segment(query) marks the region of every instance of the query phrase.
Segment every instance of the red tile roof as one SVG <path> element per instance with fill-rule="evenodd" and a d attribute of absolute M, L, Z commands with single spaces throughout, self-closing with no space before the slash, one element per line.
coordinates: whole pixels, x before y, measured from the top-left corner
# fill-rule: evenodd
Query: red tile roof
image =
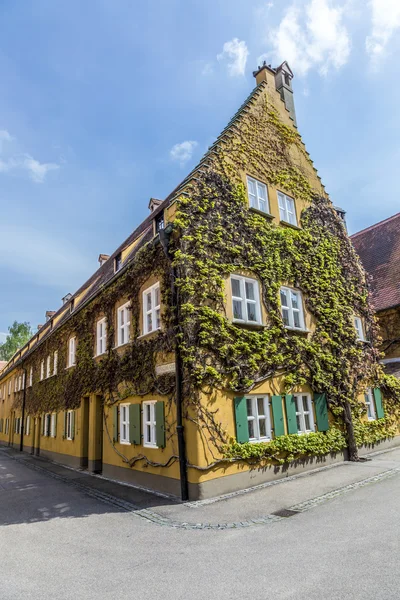
<path fill-rule="evenodd" d="M 372 278 L 371 285 L 372 301 L 376 311 L 400 305 L 400 212 L 393 216 L 351 236 L 351 240 L 360 258 L 365 269 Z"/>

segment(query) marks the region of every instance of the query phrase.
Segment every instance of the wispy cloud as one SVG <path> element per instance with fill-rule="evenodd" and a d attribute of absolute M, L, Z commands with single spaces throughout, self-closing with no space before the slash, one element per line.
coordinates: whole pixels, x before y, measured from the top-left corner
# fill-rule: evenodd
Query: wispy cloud
<path fill-rule="evenodd" d="M 343 22 L 345 7 L 329 0 L 312 0 L 301 9 L 298 5 L 293 3 L 287 10 L 282 20 L 277 28 L 270 32 L 268 43 L 272 44 L 274 57 L 278 61 L 287 60 L 298 75 L 303 76 L 311 69 L 316 68 L 321 75 L 326 75 L 332 68 L 339 69 L 347 63 L 350 53 L 350 38 L 346 27 Z"/>
<path fill-rule="evenodd" d="M 175 144 L 170 151 L 170 157 L 173 161 L 178 162 L 183 167 L 192 157 L 194 151 L 198 144 L 196 141 L 183 141 L 185 142 Z"/>
<path fill-rule="evenodd" d="M 223 52 L 217 55 L 217 61 L 227 61 L 228 73 L 232 76 L 237 76 L 244 75 L 249 52 L 245 41 L 241 41 L 237 38 L 233 38 L 233 39 L 224 43 Z"/>
<path fill-rule="evenodd" d="M 366 50 L 371 60 L 373 66 L 377 66 L 378 62 L 385 53 L 388 44 L 396 30 L 400 29 L 400 0 L 370 0 L 370 5 L 372 13 L 372 27 L 371 34 L 366 39 Z"/>
<path fill-rule="evenodd" d="M 49 171 L 60 169 L 58 163 L 42 163 L 30 155 L 31 154 L 17 152 L 8 145 L 16 139 L 6 130 L 0 130 L 0 173 L 7 173 L 17 171 L 26 172 L 35 183 L 43 183 L 46 176 Z"/>

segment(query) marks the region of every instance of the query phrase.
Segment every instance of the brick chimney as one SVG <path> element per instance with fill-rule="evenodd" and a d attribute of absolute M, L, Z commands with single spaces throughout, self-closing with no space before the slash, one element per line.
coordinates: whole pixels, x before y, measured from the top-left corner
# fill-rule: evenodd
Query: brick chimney
<path fill-rule="evenodd" d="M 56 312 L 57 311 L 46 311 L 45 315 L 46 321 L 47 322 L 53 317 Z"/>
<path fill-rule="evenodd" d="M 110 257 L 110 255 L 103 254 L 99 254 L 98 261 L 101 267 Z"/>
<path fill-rule="evenodd" d="M 273 68 L 264 61 L 262 65 L 258 67 L 257 71 L 252 72 L 258 85 L 263 81 L 275 86 L 276 91 L 278 91 L 286 107 L 295 126 L 297 126 L 292 86 L 291 82 L 293 78 L 293 73 L 285 60 L 278 68 Z"/>

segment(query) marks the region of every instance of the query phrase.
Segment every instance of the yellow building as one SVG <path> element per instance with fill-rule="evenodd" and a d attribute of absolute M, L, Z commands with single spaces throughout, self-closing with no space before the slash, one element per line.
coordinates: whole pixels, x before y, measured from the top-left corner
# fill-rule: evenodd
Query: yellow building
<path fill-rule="evenodd" d="M 254 73 L 257 85 L 198 165 L 165 200 L 150 199 L 150 215 L 111 256 L 99 255 L 100 267 L 76 293 L 66 296 L 60 309 L 55 312 L 0 373 L 0 442 L 76 467 L 184 498 L 204 498 L 343 458 L 357 459 L 357 448 L 379 443 L 396 443 L 397 425 L 397 387 L 381 371 L 375 344 L 377 331 L 367 299 L 365 274 L 349 242 L 341 215 L 334 210 L 297 130 L 289 65 L 285 63 L 274 69 L 264 64 Z"/>

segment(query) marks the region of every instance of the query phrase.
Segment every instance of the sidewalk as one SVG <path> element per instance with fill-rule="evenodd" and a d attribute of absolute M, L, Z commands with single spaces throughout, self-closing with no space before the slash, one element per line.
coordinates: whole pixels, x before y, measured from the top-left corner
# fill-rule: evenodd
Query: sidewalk
<path fill-rule="evenodd" d="M 202 501 L 182 503 L 175 499 L 153 493 L 82 471 L 69 468 L 42 458 L 24 454 L 10 448 L 2 448 L 0 451 L 29 467 L 44 472 L 51 476 L 77 488 L 84 493 L 103 501 L 117 506 L 131 512 L 136 516 L 160 525 L 188 529 L 220 529 L 246 527 L 267 524 L 298 514 L 355 489 L 376 483 L 386 478 L 400 475 L 400 447 L 389 450 L 370 454 L 367 461 L 358 463 L 344 462 L 280 480 L 268 483 L 249 489 Z"/>

